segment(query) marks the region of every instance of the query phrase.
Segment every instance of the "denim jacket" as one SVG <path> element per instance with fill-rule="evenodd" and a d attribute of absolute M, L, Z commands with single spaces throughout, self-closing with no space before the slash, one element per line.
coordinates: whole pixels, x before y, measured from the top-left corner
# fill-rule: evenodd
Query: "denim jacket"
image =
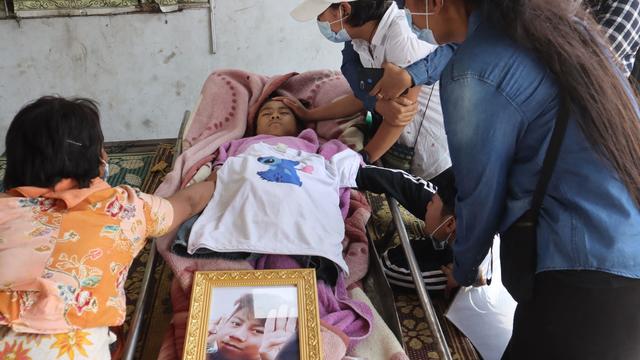
<path fill-rule="evenodd" d="M 341 70 L 344 76 L 347 80 L 351 88 L 353 93 L 359 100 L 363 102 L 364 107 L 373 114 L 375 112 L 376 98 L 369 95 L 367 91 L 361 89 L 359 85 L 360 80 L 357 75 L 359 69 L 363 68 L 358 53 L 354 50 L 351 42 L 346 42 L 342 52 L 343 56 Z M 424 59 L 414 65 L 420 64 L 416 71 L 420 71 L 425 76 L 423 80 L 420 84 L 425 85 L 432 85 L 438 81 L 444 68 L 451 58 L 457 47 L 457 44 L 446 44 L 440 46 Z"/>
<path fill-rule="evenodd" d="M 553 74 L 535 56 L 483 21 L 478 12 L 470 17 L 469 34 L 441 75 L 441 97 L 445 126 L 458 189 L 456 205 L 457 225 L 457 239 L 454 245 L 454 276 L 461 285 L 470 285 L 476 277 L 478 267 L 491 245 L 494 234 L 504 231 L 529 208 L 559 109 L 559 87 Z M 593 150 L 576 122 L 580 113 L 573 111 L 552 177 L 541 210 L 537 232 L 538 272 L 553 270 L 596 270 L 632 278 L 640 278 L 640 211 L 610 164 Z M 424 65 L 419 62 L 407 68 L 417 85 L 429 78 L 421 71 Z"/>

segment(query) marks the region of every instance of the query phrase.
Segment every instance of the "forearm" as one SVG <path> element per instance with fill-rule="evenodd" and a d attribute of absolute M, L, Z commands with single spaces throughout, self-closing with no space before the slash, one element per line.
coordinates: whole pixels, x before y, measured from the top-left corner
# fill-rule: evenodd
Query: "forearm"
<path fill-rule="evenodd" d="M 187 187 L 179 191 L 167 199 L 172 205 L 174 212 L 173 222 L 169 231 L 172 231 L 176 229 L 185 221 L 191 217 L 201 212 L 206 206 L 214 194 L 216 184 L 215 172 L 206 180 Z"/>
<path fill-rule="evenodd" d="M 346 117 L 359 112 L 363 110 L 363 103 L 353 95 L 347 95 L 329 104 L 309 110 L 310 117 L 306 120 L 311 122 L 335 119 Z"/>
<path fill-rule="evenodd" d="M 411 77 L 413 85 L 432 85 L 438 81 L 444 69 L 457 49 L 458 45 L 453 43 L 440 46 L 426 57 L 407 67 L 405 69 Z"/>
<path fill-rule="evenodd" d="M 504 139 L 516 139 L 526 129 L 527 123 L 523 118 L 520 109 L 495 87 L 490 87 L 479 79 L 464 79 L 448 83 L 441 94 L 442 106 L 448 117 L 447 130 L 447 138 L 454 172 L 456 176 L 455 183 L 457 190 L 455 207 L 456 217 L 456 239 L 453 245 L 454 259 L 453 275 L 459 284 L 466 286 L 473 284 L 476 280 L 479 265 L 485 257 L 502 220 L 509 186 L 509 171 L 516 152 L 516 141 Z M 486 111 L 474 111 L 474 109 L 483 109 Z M 460 98 L 455 98 L 452 94 L 456 94 Z M 465 101 L 455 101 L 461 98 Z"/>
<path fill-rule="evenodd" d="M 416 218 L 425 219 L 426 206 L 435 193 L 434 185 L 429 182 L 400 170 L 377 167 L 368 165 L 360 168 L 356 178 L 356 183 L 359 190 L 369 191 L 376 193 L 385 193 L 396 199 L 401 205 L 412 213 Z"/>
<path fill-rule="evenodd" d="M 379 160 L 381 156 L 388 151 L 399 138 L 405 128 L 402 126 L 393 126 L 383 121 L 382 123 L 372 138 L 364 148 L 367 153 L 371 162 Z"/>

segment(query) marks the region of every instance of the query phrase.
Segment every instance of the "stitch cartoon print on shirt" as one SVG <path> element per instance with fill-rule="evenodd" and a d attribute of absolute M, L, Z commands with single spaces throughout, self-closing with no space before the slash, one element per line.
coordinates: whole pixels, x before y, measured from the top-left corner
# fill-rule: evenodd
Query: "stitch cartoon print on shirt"
<path fill-rule="evenodd" d="M 268 156 L 264 157 L 260 157 L 256 160 L 264 165 L 268 165 L 270 167 L 265 171 L 256 172 L 262 179 L 273 182 L 295 184 L 293 185 L 302 186 L 302 183 L 297 173 L 297 169 L 295 167 L 300 164 L 300 162 L 286 159 L 277 158 L 273 156 Z"/>

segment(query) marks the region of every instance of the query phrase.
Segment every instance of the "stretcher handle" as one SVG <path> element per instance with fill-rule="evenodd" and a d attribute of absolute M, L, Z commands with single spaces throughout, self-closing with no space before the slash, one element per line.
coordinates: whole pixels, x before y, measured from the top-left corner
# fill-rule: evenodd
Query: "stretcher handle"
<path fill-rule="evenodd" d="M 400 238 L 402 247 L 404 251 L 417 292 L 422 306 L 425 312 L 427 322 L 434 335 L 437 350 L 443 360 L 453 360 L 441 327 L 436 315 L 421 275 L 421 271 L 418 265 L 413 249 L 411 248 L 409 238 L 396 200 L 387 194 L 386 196 L 396 229 Z"/>

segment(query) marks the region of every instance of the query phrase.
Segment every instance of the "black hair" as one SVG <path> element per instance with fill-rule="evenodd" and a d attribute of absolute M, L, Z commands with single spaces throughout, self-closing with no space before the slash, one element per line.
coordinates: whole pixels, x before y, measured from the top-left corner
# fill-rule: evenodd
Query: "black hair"
<path fill-rule="evenodd" d="M 232 312 L 229 317 L 230 318 L 242 310 L 247 310 L 248 316 L 258 321 L 264 325 L 264 323 L 267 320 L 262 318 L 259 319 L 255 317 L 254 308 L 254 298 L 252 294 L 244 294 L 234 302 L 234 308 Z"/>
<path fill-rule="evenodd" d="M 270 101 L 274 98 L 282 95 L 275 92 L 269 95 L 260 106 L 258 110 L 255 115 L 255 119 L 253 123 L 252 133 L 255 135 L 257 132 L 258 121 L 260 110 L 266 103 Z M 294 117 L 296 122 L 297 132 L 299 133 L 305 129 L 306 127 L 304 120 L 295 115 L 295 114 L 292 110 L 292 114 Z M 307 101 L 303 99 L 298 99 L 305 108 L 309 108 L 311 104 Z"/>
<path fill-rule="evenodd" d="M 451 168 L 450 167 L 431 181 L 437 188 L 436 192 L 442 201 L 443 202 L 442 213 L 441 215 L 450 215 L 455 216 L 455 201 L 457 193 L 457 188 L 455 184 L 455 177 L 453 172 Z"/>
<path fill-rule="evenodd" d="M 347 24 L 353 27 L 359 27 L 370 21 L 379 21 L 383 18 L 390 3 L 385 0 L 360 0 L 356 1 L 350 1 L 349 3 L 351 7 L 351 13 L 345 21 Z M 334 3 L 329 7 L 336 9 L 343 3 Z"/>
<path fill-rule="evenodd" d="M 6 189 L 22 186 L 30 186 L 50 188 L 66 177 L 76 180 L 80 188 L 88 188 L 91 180 L 99 176 L 99 170 L 104 139 L 100 126 L 98 106 L 93 100 L 81 98 L 67 99 L 55 96 L 45 96 L 23 107 L 16 115 L 11 123 L 6 136 L 6 158 L 7 162 L 4 183 Z"/>

